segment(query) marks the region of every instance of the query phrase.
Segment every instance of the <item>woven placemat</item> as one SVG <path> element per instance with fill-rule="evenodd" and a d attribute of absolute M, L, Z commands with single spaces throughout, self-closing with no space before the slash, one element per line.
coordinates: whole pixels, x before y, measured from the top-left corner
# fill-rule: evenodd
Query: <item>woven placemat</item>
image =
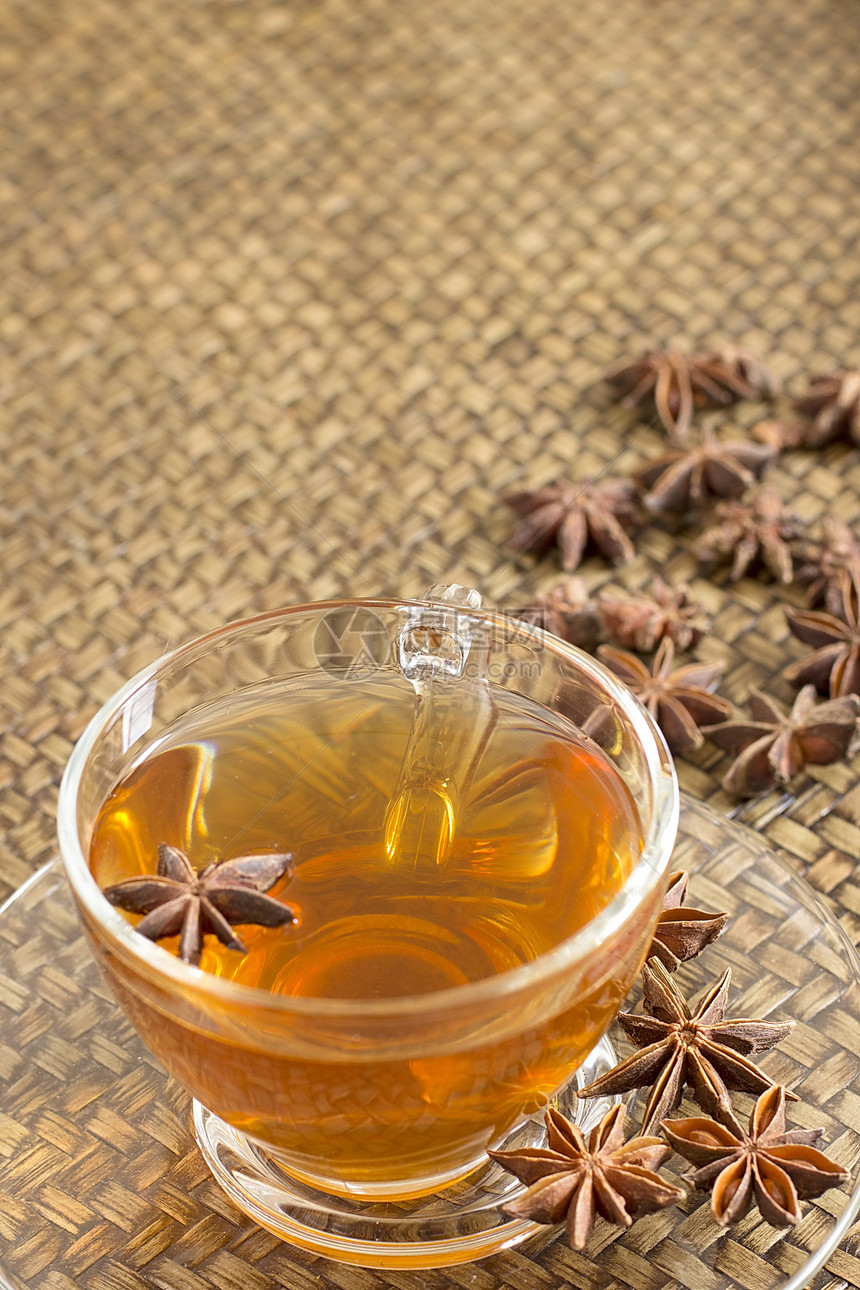
<path fill-rule="evenodd" d="M 345 593 L 413 595 L 440 578 L 475 585 L 495 604 L 516 605 L 559 576 L 552 560 L 513 559 L 503 546 L 513 526 L 498 493 L 562 476 L 624 471 L 662 449 L 663 435 L 611 402 L 597 379 L 608 363 L 670 341 L 689 348 L 732 342 L 759 352 L 795 394 L 815 371 L 857 363 L 860 316 L 860 11 L 852 0 L 648 0 L 444 0 L 425 6 L 409 0 L 191 0 L 178 8 L 130 0 L 0 0 L 0 407 L 3 583 L 0 587 L 0 894 L 12 891 L 53 854 L 56 787 L 73 742 L 100 702 L 141 665 L 204 629 L 281 604 Z M 590 584 L 688 580 L 715 620 L 700 653 L 726 659 L 725 695 L 740 703 L 753 683 L 791 697 L 779 671 L 799 653 L 781 609 L 800 595 L 762 580 L 700 576 L 688 532 L 653 526 L 639 538 L 637 559 L 617 575 L 595 559 L 583 568 Z M 860 759 L 815 771 L 741 811 L 833 904 L 850 938 L 860 942 Z M 816 454 L 787 453 L 769 476 L 805 522 L 860 514 L 860 453 L 840 442 Z M 723 811 L 736 809 L 718 786 L 724 756 L 711 746 L 678 765 L 684 789 Z M 763 410 L 741 405 L 731 423 L 747 427 Z"/>
<path fill-rule="evenodd" d="M 833 1250 L 860 1203 L 860 1064 L 860 970 L 846 940 L 787 866 L 778 862 L 754 833 L 736 831 L 706 806 L 683 802 L 676 859 L 690 873 L 692 901 L 730 913 L 729 925 L 719 941 L 675 978 L 688 996 L 705 989 L 727 968 L 731 974 L 730 1014 L 796 1020 L 796 1031 L 758 1060 L 770 1077 L 795 1089 L 802 1101 L 787 1108 L 790 1126 L 824 1128 L 828 1154 L 854 1174 L 851 1183 L 805 1205 L 797 1228 L 780 1231 L 763 1222 L 755 1209 L 729 1232 L 718 1228 L 701 1196 L 689 1196 L 678 1206 L 640 1220 L 627 1232 L 599 1220 L 584 1253 L 573 1252 L 552 1228 L 542 1228 L 519 1249 L 446 1270 L 363 1269 L 319 1259 L 264 1232 L 233 1206 L 213 1180 L 190 1134 L 190 1098 L 149 1055 L 105 987 L 75 916 L 59 862 L 46 868 L 0 915 L 3 1104 L 0 1110 L 0 1286 L 11 1277 L 13 1290 L 208 1290 L 354 1287 L 358 1290 L 448 1290 L 456 1285 L 511 1290 L 524 1286 L 575 1285 L 600 1290 L 785 1290 L 793 1278 L 813 1290 L 832 1290 L 840 1274 L 860 1278 L 855 1242 Z M 736 1092 L 732 1104 L 745 1123 L 754 1100 Z M 630 1049 L 616 1025 L 609 1034 L 621 1053 Z M 636 1124 L 643 1099 L 628 1098 Z M 693 1102 L 685 1101 L 678 1114 L 696 1114 Z"/>

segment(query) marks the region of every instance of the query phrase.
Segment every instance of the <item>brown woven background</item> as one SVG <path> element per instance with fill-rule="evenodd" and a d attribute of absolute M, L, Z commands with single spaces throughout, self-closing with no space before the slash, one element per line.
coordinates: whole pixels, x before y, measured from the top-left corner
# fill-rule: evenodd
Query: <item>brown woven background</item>
<path fill-rule="evenodd" d="M 175 7 L 144 0 L 0 0 L 0 403 L 3 583 L 0 587 L 0 892 L 10 892 L 53 853 L 56 784 L 73 742 L 99 703 L 142 664 L 205 628 L 280 604 L 344 593 L 414 594 L 441 578 L 473 584 L 498 604 L 517 604 L 556 577 L 552 562 L 511 561 L 502 547 L 512 525 L 496 494 L 566 474 L 586 478 L 622 453 L 616 472 L 660 451 L 661 436 L 609 402 L 596 378 L 608 363 L 668 340 L 689 347 L 731 341 L 756 349 L 797 393 L 811 372 L 860 361 L 860 10 L 854 0 L 435 0 L 319 0 L 191 0 Z M 692 584 L 716 623 L 701 652 L 727 659 L 726 695 L 741 702 L 752 682 L 791 697 L 778 671 L 801 650 L 787 635 L 781 603 L 800 598 L 764 582 L 699 579 L 686 534 L 651 528 L 621 580 L 640 586 L 657 569 Z M 833 900 L 851 939 L 860 942 L 860 759 L 803 777 L 792 795 L 772 794 L 742 812 Z M 860 452 L 841 443 L 817 455 L 787 454 L 770 476 L 809 524 L 829 513 L 859 519 Z M 685 789 L 729 810 L 717 781 L 725 764 L 712 748 L 680 768 Z M 512 1284 L 556 1284 L 512 1260 Z M 595 587 L 613 575 L 595 560 L 585 570 Z M 466 1272 L 450 1275 L 459 1284 L 496 1284 Z M 762 410 L 741 408 L 736 419 L 748 425 Z"/>

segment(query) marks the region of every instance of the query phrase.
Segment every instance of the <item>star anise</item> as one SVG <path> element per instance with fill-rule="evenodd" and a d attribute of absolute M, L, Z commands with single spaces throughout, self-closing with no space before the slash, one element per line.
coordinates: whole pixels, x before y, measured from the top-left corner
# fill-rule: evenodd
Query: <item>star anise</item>
<path fill-rule="evenodd" d="M 748 501 L 730 500 L 718 503 L 715 509 L 716 524 L 706 530 L 696 543 L 695 550 L 699 560 L 705 563 L 715 563 L 722 557 L 732 557 L 731 580 L 736 581 L 742 578 L 757 557 L 781 583 L 791 583 L 793 575 L 793 562 L 789 542 L 800 534 L 801 526 L 797 517 L 786 511 L 778 492 L 768 488 L 761 488 L 751 495 Z"/>
<path fill-rule="evenodd" d="M 554 1108 L 548 1108 L 545 1117 L 548 1139 L 548 1148 L 528 1148 L 512 1152 L 490 1151 L 489 1155 L 529 1187 L 521 1197 L 502 1206 L 506 1214 L 549 1225 L 566 1221 L 566 1235 L 572 1248 L 581 1251 L 589 1239 L 596 1214 L 618 1226 L 629 1227 L 636 1218 L 680 1202 L 686 1193 L 665 1181 L 655 1171 L 672 1150 L 657 1136 L 638 1136 L 625 1143 L 623 1133 L 626 1108 L 618 1103 L 608 1111 L 586 1140 L 580 1129 Z"/>
<path fill-rule="evenodd" d="M 593 649 L 599 639 L 600 631 L 596 603 L 590 595 L 584 579 L 576 576 L 569 576 L 545 593 L 537 595 L 531 604 L 512 611 L 515 617 L 523 621 L 537 626 L 575 645 L 587 650 Z"/>
<path fill-rule="evenodd" d="M 851 694 L 817 705 L 814 686 L 808 684 L 800 690 L 789 714 L 768 696 L 755 689 L 751 689 L 748 701 L 752 719 L 732 719 L 721 725 L 704 729 L 703 733 L 716 744 L 738 755 L 721 782 L 725 790 L 739 797 L 751 797 L 777 784 L 787 784 L 805 765 L 833 763 L 846 755 L 855 737 L 860 709 L 860 699 Z"/>
<path fill-rule="evenodd" d="M 860 577 L 853 575 L 845 580 L 842 587 L 842 607 L 839 616 L 820 611 L 802 610 L 786 607 L 785 612 L 790 630 L 800 640 L 815 647 L 813 653 L 784 670 L 783 675 L 792 685 L 801 686 L 812 683 L 820 693 L 829 693 L 832 698 L 860 692 Z"/>
<path fill-rule="evenodd" d="M 555 543 L 559 547 L 562 567 L 569 572 L 575 570 L 581 562 L 589 541 L 604 557 L 617 564 L 630 560 L 636 552 L 625 528 L 637 522 L 636 487 L 628 479 L 601 479 L 593 482 L 569 483 L 556 481 L 542 488 L 508 495 L 504 500 L 522 519 L 510 539 L 510 546 L 519 551 L 531 550 L 542 552 Z"/>
<path fill-rule="evenodd" d="M 721 1121 L 697 1118 L 664 1121 L 661 1127 L 675 1151 L 700 1168 L 685 1178 L 697 1191 L 713 1188 L 711 1203 L 713 1215 L 718 1223 L 724 1226 L 742 1219 L 755 1202 L 764 1220 L 776 1227 L 795 1226 L 802 1217 L 798 1200 L 815 1197 L 849 1179 L 850 1173 L 815 1147 L 823 1132 L 822 1128 L 785 1130 L 785 1089 L 776 1085 L 760 1094 L 751 1116 L 747 1133 L 728 1109 L 721 1112 Z"/>
<path fill-rule="evenodd" d="M 674 644 L 670 638 L 663 638 L 650 668 L 633 654 L 607 646 L 600 646 L 597 652 L 602 661 L 632 689 L 660 727 L 671 750 L 678 753 L 701 747 L 703 736 L 699 727 L 726 718 L 732 710 L 729 702 L 712 692 L 725 666 L 720 662 L 695 662 L 674 668 Z"/>
<path fill-rule="evenodd" d="M 763 420 L 754 424 L 750 431 L 753 438 L 771 447 L 777 452 L 805 447 L 805 434 L 808 428 L 806 424 L 800 421 L 777 417 Z"/>
<path fill-rule="evenodd" d="M 679 649 L 683 650 L 695 645 L 710 628 L 710 620 L 700 604 L 689 600 L 689 588 L 685 585 L 672 589 L 658 576 L 651 582 L 650 593 L 608 593 L 604 591 L 597 597 L 597 614 L 607 636 L 616 645 L 639 652 L 651 652 L 664 637 L 670 637 Z"/>
<path fill-rule="evenodd" d="M 860 368 L 849 371 L 833 371 L 811 379 L 809 391 L 803 396 L 794 400 L 794 409 L 803 416 L 811 419 L 811 424 L 804 432 L 803 445 L 815 449 L 841 436 L 850 437 L 856 443 L 860 444 Z"/>
<path fill-rule="evenodd" d="M 671 438 L 682 442 L 688 435 L 695 407 L 727 406 L 739 400 L 774 397 L 778 388 L 776 380 L 756 358 L 742 350 L 728 347 L 690 356 L 675 350 L 650 353 L 635 361 L 617 364 L 605 374 L 603 379 L 623 392 L 622 405 L 632 408 L 645 404 L 654 408 Z"/>
<path fill-rule="evenodd" d="M 769 445 L 738 441 L 722 442 L 712 426 L 704 426 L 700 445 L 674 450 L 635 472 L 635 479 L 646 492 L 643 505 L 653 513 L 688 512 L 713 497 L 728 498 L 738 497 L 753 484 L 777 454 Z"/>
<path fill-rule="evenodd" d="M 724 929 L 729 917 L 727 913 L 708 913 L 698 909 L 684 907 L 689 883 L 688 875 L 682 871 L 676 871 L 669 876 L 669 884 L 648 952 L 648 958 L 657 958 L 669 972 L 674 972 L 680 964 L 694 958 L 707 946 L 717 939 Z"/>
<path fill-rule="evenodd" d="M 212 862 L 198 875 L 183 851 L 161 842 L 158 847 L 157 873 L 127 879 L 105 889 L 103 893 L 112 904 L 128 912 L 146 915 L 135 927 L 136 932 L 154 941 L 179 934 L 179 957 L 190 965 L 199 963 L 205 936 L 212 933 L 228 948 L 247 954 L 247 948 L 232 928 L 234 924 L 254 924 L 268 927 L 281 926 L 296 921 L 293 911 L 276 899 L 263 895 L 285 874 L 292 858 L 291 854 L 263 854 L 246 856 L 220 863 Z"/>
<path fill-rule="evenodd" d="M 849 526 L 836 518 L 828 517 L 823 520 L 821 540 L 797 543 L 796 554 L 799 564 L 797 571 L 798 581 L 807 584 L 807 603 L 813 606 L 823 602 L 828 612 L 838 616 L 843 607 L 845 592 L 850 579 L 860 580 L 860 543 Z"/>
<path fill-rule="evenodd" d="M 679 1103 L 684 1086 L 690 1084 L 697 1102 L 711 1113 L 730 1104 L 729 1089 L 760 1093 L 775 1083 L 747 1058 L 775 1046 L 794 1029 L 796 1022 L 773 1023 L 753 1019 L 724 1020 L 731 970 L 727 968 L 722 977 L 708 988 L 694 1004 L 688 1004 L 660 962 L 651 958 L 643 968 L 643 1004 L 648 1016 L 620 1012 L 617 1019 L 626 1036 L 639 1050 L 578 1093 L 580 1097 L 612 1096 L 653 1084 L 642 1117 L 642 1129 L 646 1133 Z"/>

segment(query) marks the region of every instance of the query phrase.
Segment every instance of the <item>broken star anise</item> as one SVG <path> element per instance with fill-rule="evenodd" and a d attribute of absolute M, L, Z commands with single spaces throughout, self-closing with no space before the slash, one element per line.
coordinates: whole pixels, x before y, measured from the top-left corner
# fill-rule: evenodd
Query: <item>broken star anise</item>
<path fill-rule="evenodd" d="M 596 1214 L 618 1226 L 629 1227 L 636 1218 L 680 1202 L 686 1193 L 665 1181 L 655 1171 L 671 1152 L 671 1148 L 657 1136 L 638 1136 L 625 1143 L 622 1129 L 627 1108 L 619 1104 L 612 1107 L 586 1139 L 579 1128 L 553 1107 L 545 1112 L 548 1148 L 527 1148 L 511 1152 L 489 1151 L 490 1156 L 528 1186 L 523 1196 L 502 1206 L 506 1214 L 546 1224 L 566 1222 L 566 1235 L 572 1248 L 581 1251 L 589 1239 Z"/>
<path fill-rule="evenodd" d="M 611 642 L 623 648 L 645 653 L 652 651 L 663 637 L 670 637 L 679 649 L 684 650 L 696 644 L 710 627 L 710 620 L 701 605 L 689 600 L 689 589 L 686 584 L 672 589 L 658 576 L 651 583 L 650 594 L 602 591 L 597 599 L 597 613 L 604 631 Z"/>
<path fill-rule="evenodd" d="M 516 551 L 544 551 L 556 543 L 559 549 L 562 567 L 567 571 L 574 571 L 581 563 L 589 541 L 604 557 L 617 564 L 632 560 L 635 550 L 626 529 L 637 521 L 636 488 L 629 479 L 600 479 L 590 482 L 570 483 L 556 481 L 541 488 L 508 495 L 504 500 L 521 518 L 508 544 Z"/>
<path fill-rule="evenodd" d="M 789 542 L 801 533 L 800 521 L 785 509 L 778 493 L 770 488 L 760 488 L 746 500 L 730 500 L 718 503 L 715 509 L 715 524 L 704 532 L 695 544 L 696 555 L 701 562 L 711 564 L 725 557 L 732 558 L 731 581 L 738 581 L 747 571 L 754 560 L 759 559 L 780 583 L 791 583 L 793 575 L 793 561 Z"/>
<path fill-rule="evenodd" d="M 733 719 L 714 727 L 704 729 L 705 736 L 720 746 L 738 755 L 721 782 L 725 790 L 738 797 L 751 797 L 777 784 L 786 784 L 805 766 L 831 764 L 846 755 L 855 737 L 860 709 L 860 699 L 854 694 L 817 704 L 814 685 L 806 685 L 797 696 L 790 713 L 786 713 L 773 699 L 753 688 L 748 697 L 751 719 Z"/>
<path fill-rule="evenodd" d="M 808 427 L 801 421 L 778 417 L 763 420 L 754 424 L 749 431 L 752 437 L 762 443 L 766 444 L 778 452 L 805 447 L 805 433 Z"/>
<path fill-rule="evenodd" d="M 246 856 L 220 863 L 212 862 L 198 875 L 183 851 L 161 842 L 158 847 L 157 872 L 127 879 L 105 889 L 103 893 L 112 904 L 130 913 L 146 915 L 135 926 L 135 931 L 154 941 L 179 934 L 179 958 L 193 965 L 199 964 L 205 935 L 212 933 L 228 948 L 247 954 L 247 948 L 232 928 L 234 924 L 254 924 L 268 927 L 281 926 L 296 921 L 293 911 L 276 899 L 260 894 L 270 889 L 285 873 L 293 856 L 289 854 L 263 854 Z"/>
<path fill-rule="evenodd" d="M 534 625 L 586 650 L 592 649 L 599 639 L 600 631 L 596 605 L 589 593 L 585 582 L 580 576 L 568 576 L 547 592 L 536 595 L 531 604 L 511 611 L 515 617 L 524 622 Z"/>
<path fill-rule="evenodd" d="M 829 693 L 832 698 L 860 692 L 860 574 L 852 572 L 842 583 L 842 607 L 838 616 L 824 612 L 786 607 L 785 612 L 790 630 L 798 639 L 815 648 L 812 654 L 785 669 L 782 674 L 792 685 L 801 686 L 812 684 L 821 693 Z"/>
<path fill-rule="evenodd" d="M 713 1188 L 711 1203 L 714 1219 L 723 1226 L 738 1221 L 756 1204 L 764 1220 L 776 1228 L 796 1225 L 801 1217 L 799 1199 L 813 1198 L 849 1179 L 849 1171 L 824 1155 L 816 1146 L 823 1132 L 821 1128 L 785 1130 L 785 1089 L 777 1084 L 760 1095 L 751 1115 L 747 1133 L 728 1109 L 721 1112 L 720 1121 L 699 1118 L 662 1121 L 661 1127 L 675 1151 L 699 1167 L 684 1179 L 699 1191 Z"/>
<path fill-rule="evenodd" d="M 669 884 L 647 956 L 657 958 L 669 972 L 674 972 L 680 964 L 694 958 L 707 946 L 717 939 L 724 929 L 729 917 L 727 913 L 710 913 L 694 908 L 685 907 L 689 879 L 685 872 L 677 871 L 669 875 Z"/>
<path fill-rule="evenodd" d="M 654 513 L 687 513 L 714 497 L 729 498 L 738 497 L 758 479 L 777 453 L 770 446 L 743 441 L 721 441 L 712 426 L 705 425 L 700 443 L 692 447 L 675 449 L 635 472 L 634 478 L 646 492 L 643 500 L 646 508 Z"/>
<path fill-rule="evenodd" d="M 794 409 L 810 421 L 803 431 L 803 446 L 814 448 L 820 447 L 841 436 L 850 437 L 855 443 L 860 444 L 860 368 L 849 371 L 834 371 L 812 378 L 807 394 L 794 400 Z"/>
<path fill-rule="evenodd" d="M 852 577 L 860 580 L 860 541 L 849 526 L 838 518 L 828 517 L 823 520 L 820 540 L 797 543 L 796 549 L 798 581 L 807 585 L 807 604 L 814 606 L 823 602 L 828 612 L 838 615 L 842 610 L 846 587 Z"/>
<path fill-rule="evenodd" d="M 772 1023 L 753 1019 L 724 1020 L 731 972 L 730 968 L 692 1004 L 688 1004 L 658 959 L 648 959 L 643 969 L 643 1005 L 648 1015 L 620 1013 L 617 1020 L 628 1039 L 640 1050 L 578 1092 L 580 1097 L 610 1096 L 653 1085 L 642 1115 L 642 1130 L 647 1133 L 679 1104 L 684 1086 L 690 1084 L 697 1102 L 712 1114 L 719 1108 L 730 1106 L 729 1089 L 760 1093 L 775 1083 L 747 1058 L 771 1048 L 793 1031 L 796 1022 Z"/>
<path fill-rule="evenodd" d="M 633 654 L 607 646 L 600 646 L 597 652 L 602 661 L 631 688 L 660 727 L 672 752 L 682 753 L 701 746 L 703 739 L 700 727 L 726 718 L 732 710 L 729 702 L 712 692 L 723 670 L 722 662 L 694 662 L 674 668 L 674 643 L 666 636 L 659 646 L 650 668 Z"/>
<path fill-rule="evenodd" d="M 650 353 L 631 363 L 626 361 L 616 365 L 607 371 L 602 379 L 622 391 L 622 405 L 633 408 L 646 404 L 654 409 L 672 439 L 682 442 L 688 435 L 695 407 L 727 406 L 739 400 L 774 397 L 778 389 L 777 381 L 756 358 L 742 350 L 727 347 L 690 356 L 674 349 Z"/>

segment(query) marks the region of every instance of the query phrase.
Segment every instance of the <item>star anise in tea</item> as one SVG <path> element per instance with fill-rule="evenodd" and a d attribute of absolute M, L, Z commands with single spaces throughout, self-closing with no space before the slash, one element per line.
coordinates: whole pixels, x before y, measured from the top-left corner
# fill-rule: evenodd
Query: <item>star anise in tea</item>
<path fill-rule="evenodd" d="M 767 445 L 742 441 L 721 441 L 712 426 L 704 426 L 700 443 L 692 447 L 675 449 L 635 472 L 634 478 L 645 491 L 644 506 L 653 513 L 685 513 L 696 509 L 711 498 L 737 498 L 759 478 L 766 467 L 776 456 L 775 450 Z"/>
<path fill-rule="evenodd" d="M 853 573 L 842 584 L 842 604 L 839 616 L 821 611 L 801 610 L 786 606 L 785 613 L 791 633 L 805 643 L 814 647 L 814 653 L 783 670 L 783 675 L 792 685 L 801 686 L 812 684 L 821 693 L 829 693 L 832 698 L 860 692 L 860 577 Z"/>
<path fill-rule="evenodd" d="M 699 909 L 685 906 L 689 881 L 688 875 L 681 870 L 669 875 L 669 884 L 648 952 L 648 958 L 657 958 L 669 972 L 674 972 L 681 964 L 694 958 L 719 937 L 724 929 L 729 917 L 727 913 L 709 913 Z"/>
<path fill-rule="evenodd" d="M 597 613 L 604 632 L 613 644 L 642 653 L 652 651 L 665 636 L 671 638 L 679 649 L 684 650 L 694 646 L 710 628 L 710 620 L 701 605 L 689 599 L 689 589 L 686 584 L 672 589 L 660 577 L 654 577 L 649 593 L 601 592 L 597 599 Z"/>
<path fill-rule="evenodd" d="M 612 1107 L 586 1139 L 580 1129 L 553 1107 L 545 1112 L 548 1148 L 527 1148 L 511 1152 L 489 1151 L 490 1156 L 528 1186 L 524 1195 L 502 1206 L 506 1214 L 549 1225 L 565 1221 L 568 1241 L 573 1249 L 582 1250 L 590 1237 L 596 1214 L 618 1226 L 629 1227 L 636 1218 L 680 1202 L 686 1193 L 665 1181 L 655 1171 L 671 1152 L 671 1148 L 657 1136 L 638 1136 L 625 1143 L 623 1130 L 626 1108 L 620 1104 Z"/>
<path fill-rule="evenodd" d="M 647 1133 L 679 1104 L 684 1086 L 689 1084 L 698 1103 L 712 1114 L 719 1108 L 730 1106 L 729 1089 L 760 1093 L 775 1083 L 749 1060 L 750 1056 L 774 1047 L 794 1029 L 796 1022 L 775 1023 L 749 1019 L 724 1020 L 731 972 L 730 968 L 692 1004 L 688 1003 L 658 959 L 648 959 L 643 969 L 643 1005 L 648 1016 L 620 1012 L 618 1022 L 627 1037 L 639 1050 L 578 1093 L 580 1097 L 612 1096 L 652 1085 L 642 1118 L 642 1130 Z"/>
<path fill-rule="evenodd" d="M 696 554 L 702 563 L 716 563 L 725 557 L 732 560 L 730 579 L 737 582 L 757 559 L 762 562 L 777 580 L 783 583 L 791 583 L 793 575 L 793 562 L 790 541 L 800 535 L 800 520 L 785 509 L 778 493 L 770 488 L 762 488 L 751 494 L 748 500 L 729 500 L 717 504 L 714 514 L 716 522 L 703 533 L 695 545 Z"/>
<path fill-rule="evenodd" d="M 849 1171 L 824 1155 L 816 1146 L 824 1131 L 819 1128 L 785 1130 L 785 1089 L 777 1085 L 761 1093 L 751 1114 L 748 1132 L 743 1129 L 729 1109 L 722 1110 L 719 1121 L 697 1118 L 664 1121 L 660 1127 L 676 1152 L 699 1167 L 685 1178 L 696 1190 L 712 1189 L 711 1204 L 714 1217 L 721 1226 L 737 1222 L 756 1204 L 765 1221 L 776 1227 L 794 1226 L 801 1220 L 800 1199 L 814 1198 L 850 1179 Z"/>
<path fill-rule="evenodd" d="M 504 500 L 521 518 L 508 544 L 515 550 L 543 552 L 554 544 L 558 546 L 562 567 L 567 571 L 573 571 L 580 565 L 589 543 L 606 558 L 617 564 L 629 561 L 636 552 L 626 529 L 635 524 L 638 517 L 635 485 L 628 479 L 600 479 L 592 482 L 568 483 L 557 481 L 536 490 L 529 490 L 507 496 Z"/>
<path fill-rule="evenodd" d="M 112 904 L 130 913 L 146 915 L 135 926 L 135 931 L 153 941 L 179 935 L 179 957 L 188 964 L 198 965 L 206 934 L 213 934 L 228 948 L 247 954 L 247 948 L 234 930 L 236 923 L 269 927 L 282 926 L 296 921 L 293 911 L 276 899 L 264 895 L 286 872 L 293 857 L 289 854 L 263 854 L 246 856 L 220 863 L 213 862 L 198 874 L 183 851 L 161 842 L 158 847 L 157 872 L 127 879 L 105 889 L 103 893 Z"/>
<path fill-rule="evenodd" d="M 566 641 L 587 650 L 593 649 L 599 639 L 600 629 L 596 603 L 590 595 L 584 579 L 576 576 L 569 576 L 545 593 L 536 596 L 531 604 L 512 611 L 516 618 L 548 631 Z"/>
<path fill-rule="evenodd" d="M 614 366 L 604 375 L 604 379 L 622 392 L 622 405 L 633 408 L 645 405 L 654 409 L 671 438 L 680 442 L 688 436 L 695 407 L 726 406 L 743 399 L 772 398 L 778 390 L 778 383 L 757 358 L 741 350 L 727 347 L 690 356 L 674 349 L 650 353 L 631 363 L 626 361 Z"/>
<path fill-rule="evenodd" d="M 674 667 L 675 645 L 667 636 L 661 643 L 649 667 L 633 654 L 605 645 L 599 647 L 597 652 L 602 661 L 632 689 L 660 727 L 672 751 L 682 753 L 702 746 L 703 738 L 700 727 L 725 719 L 733 709 L 728 701 L 713 693 L 724 666 L 721 662 L 694 662 Z"/>
<path fill-rule="evenodd" d="M 803 446 L 814 448 L 820 447 L 840 437 L 850 437 L 855 443 L 860 444 L 860 368 L 849 371 L 834 371 L 812 378 L 807 394 L 794 400 L 794 410 L 811 421 L 803 434 Z"/>
<path fill-rule="evenodd" d="M 848 525 L 839 519 L 828 517 L 823 520 L 821 538 L 816 541 L 808 540 L 797 544 L 796 549 L 798 581 L 807 585 L 807 603 L 814 606 L 823 602 L 828 612 L 838 616 L 842 610 L 846 591 L 852 578 L 860 582 L 860 542 Z"/>
<path fill-rule="evenodd" d="M 856 695 L 847 695 L 818 705 L 814 686 L 808 684 L 799 692 L 789 714 L 768 696 L 755 689 L 751 689 L 748 701 L 751 719 L 732 719 L 721 725 L 704 729 L 705 737 L 738 756 L 721 782 L 725 790 L 738 797 L 751 797 L 777 784 L 787 784 L 804 766 L 831 764 L 847 754 L 856 736 L 860 702 Z"/>

